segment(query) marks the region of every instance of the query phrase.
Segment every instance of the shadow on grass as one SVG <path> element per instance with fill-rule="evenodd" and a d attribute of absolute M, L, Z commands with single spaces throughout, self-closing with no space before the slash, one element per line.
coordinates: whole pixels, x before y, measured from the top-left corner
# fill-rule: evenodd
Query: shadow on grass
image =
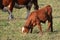
<path fill-rule="evenodd" d="M 58 34 L 60 31 L 60 30 L 55 30 L 52 32 L 48 32 L 46 33 L 53 34 Z"/>
<path fill-rule="evenodd" d="M 59 29 L 55 29 L 57 30 L 52 31 L 57 33 L 60 32 L 60 30 Z"/>
<path fill-rule="evenodd" d="M 60 32 L 60 30 L 54 30 L 53 32 L 49 31 L 43 31 L 43 35 L 45 33 L 52 34 L 56 34 Z M 34 34 L 39 34 L 39 31 L 35 31 L 35 32 L 32 33 Z"/>
<path fill-rule="evenodd" d="M 55 16 L 52 18 L 60 18 L 60 16 Z"/>

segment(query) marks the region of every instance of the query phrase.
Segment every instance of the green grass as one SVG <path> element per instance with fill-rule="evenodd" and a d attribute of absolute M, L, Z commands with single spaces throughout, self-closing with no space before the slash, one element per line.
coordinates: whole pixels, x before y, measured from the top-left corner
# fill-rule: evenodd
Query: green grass
<path fill-rule="evenodd" d="M 53 16 L 53 24 L 54 32 L 53 33 L 49 32 L 46 32 L 47 26 L 47 24 L 42 24 L 43 34 L 41 37 L 40 34 L 36 33 L 40 31 L 39 30 L 36 26 L 33 30 L 33 31 L 32 35 L 31 33 L 29 33 L 26 35 L 22 34 L 21 29 L 21 27 L 23 27 L 26 20 L 25 21 L 26 14 L 26 10 L 27 12 L 26 8 L 19 9 L 15 9 L 14 7 L 13 14 L 15 18 L 15 19 L 9 21 L 8 18 L 8 13 L 6 12 L 2 12 L 0 9 L 0 40 L 60 40 L 60 0 L 38 0 L 39 7 L 41 8 L 45 6 L 50 4 L 51 5 L 53 9 L 53 14 L 52 12 Z M 31 12 L 32 11 L 34 10 L 32 6 Z"/>

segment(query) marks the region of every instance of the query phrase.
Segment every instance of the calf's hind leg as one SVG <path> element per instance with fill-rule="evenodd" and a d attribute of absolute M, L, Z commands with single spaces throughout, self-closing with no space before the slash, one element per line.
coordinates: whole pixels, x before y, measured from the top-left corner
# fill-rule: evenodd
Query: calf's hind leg
<path fill-rule="evenodd" d="M 53 31 L 53 25 L 52 18 L 53 17 L 49 18 L 48 23 L 48 30 L 47 31 L 51 30 L 52 33 Z"/>

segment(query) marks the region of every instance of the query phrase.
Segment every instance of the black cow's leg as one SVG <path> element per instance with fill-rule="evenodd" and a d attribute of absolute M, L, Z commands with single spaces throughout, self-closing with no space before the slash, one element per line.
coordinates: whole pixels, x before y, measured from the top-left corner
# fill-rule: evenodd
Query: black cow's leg
<path fill-rule="evenodd" d="M 14 18 L 14 16 L 13 16 L 11 11 L 8 9 L 9 17 L 8 18 L 9 20 Z"/>
<path fill-rule="evenodd" d="M 30 11 L 30 9 L 27 9 L 27 11 L 26 20 L 28 18 Z"/>
<path fill-rule="evenodd" d="M 12 11 L 15 3 L 14 0 L 13 1 L 8 4 L 10 5 L 7 5 L 7 7 L 4 5 L 3 11 L 7 11 L 9 15 L 8 19 L 9 17 L 9 21 L 11 19 L 13 19 Z"/>
<path fill-rule="evenodd" d="M 4 7 L 3 10 L 4 12 L 8 12 L 9 15 L 8 19 L 10 19 L 8 20 L 13 19 L 13 17 L 12 13 L 9 9 L 8 7 Z"/>
<path fill-rule="evenodd" d="M 9 20 L 14 18 L 12 14 L 12 11 L 15 3 L 14 2 L 13 0 L 8 6 L 8 10 L 7 10 L 9 14 L 9 18 L 8 16 Z"/>
<path fill-rule="evenodd" d="M 28 3 L 27 7 L 26 5 L 27 10 L 27 14 L 26 19 L 28 18 L 32 5 L 31 1 L 30 3 Z"/>
<path fill-rule="evenodd" d="M 32 1 L 34 5 L 34 9 L 37 10 L 39 8 L 38 4 L 38 0 L 34 0 Z"/>

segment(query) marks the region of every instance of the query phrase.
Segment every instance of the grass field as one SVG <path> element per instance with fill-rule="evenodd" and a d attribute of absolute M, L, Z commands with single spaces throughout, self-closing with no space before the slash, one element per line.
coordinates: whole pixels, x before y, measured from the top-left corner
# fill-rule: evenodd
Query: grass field
<path fill-rule="evenodd" d="M 2 12 L 4 11 L 0 10 L 0 40 L 60 40 L 60 0 L 38 0 L 39 7 L 41 8 L 49 4 L 51 5 L 53 9 L 53 14 L 52 12 L 53 16 L 53 24 L 54 32 L 53 33 L 49 32 L 46 32 L 47 26 L 47 24 L 42 24 L 43 31 L 43 35 L 42 36 L 38 36 L 40 35 L 36 32 L 39 32 L 39 30 L 36 26 L 34 29 L 32 34 L 30 33 L 26 34 L 28 35 L 23 35 L 21 32 L 21 27 L 23 27 L 25 22 L 26 12 L 27 11 L 26 8 L 19 9 L 15 9 L 14 7 L 13 14 L 15 18 L 15 19 L 9 21 L 8 18 L 8 13 L 6 12 Z M 32 6 L 31 12 L 32 11 L 34 10 Z"/>

